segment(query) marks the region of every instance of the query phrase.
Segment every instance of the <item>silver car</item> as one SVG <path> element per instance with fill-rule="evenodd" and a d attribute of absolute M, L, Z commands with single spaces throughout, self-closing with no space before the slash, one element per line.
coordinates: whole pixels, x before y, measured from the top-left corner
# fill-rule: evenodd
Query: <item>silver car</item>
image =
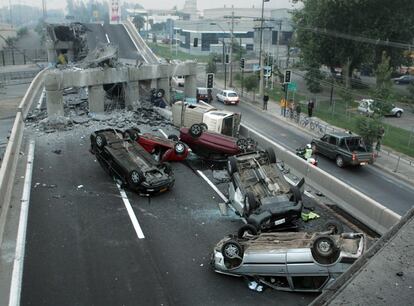
<path fill-rule="evenodd" d="M 318 233 L 294 232 L 263 233 L 255 236 L 251 235 L 240 238 L 233 236 L 226 237 L 217 244 L 212 255 L 212 264 L 215 272 L 239 277 L 243 276 L 254 280 L 258 283 L 277 289 L 287 291 L 319 292 L 347 270 L 352 263 L 363 254 L 366 248 L 366 236 L 361 233 L 339 233 L 335 228 L 327 231 Z"/>

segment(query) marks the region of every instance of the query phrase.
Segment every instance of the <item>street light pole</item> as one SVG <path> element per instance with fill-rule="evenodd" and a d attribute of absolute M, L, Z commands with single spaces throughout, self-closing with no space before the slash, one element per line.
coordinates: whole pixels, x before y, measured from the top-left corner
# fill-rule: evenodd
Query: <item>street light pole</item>
<path fill-rule="evenodd" d="M 263 96 L 263 80 L 264 76 L 263 69 L 263 64 L 262 47 L 263 33 L 264 13 L 264 2 L 268 2 L 271 0 L 262 0 L 261 20 L 260 22 L 261 26 L 260 25 L 260 30 L 259 57 L 260 76 L 259 91 L 259 95 L 262 96 Z"/>

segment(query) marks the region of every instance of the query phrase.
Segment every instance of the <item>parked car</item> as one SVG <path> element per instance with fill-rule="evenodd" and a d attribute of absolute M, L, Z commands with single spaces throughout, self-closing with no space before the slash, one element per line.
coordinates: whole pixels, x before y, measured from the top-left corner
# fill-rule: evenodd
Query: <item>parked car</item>
<path fill-rule="evenodd" d="M 125 131 L 125 134 L 129 136 L 133 140 L 137 142 L 148 152 L 154 156 L 156 160 L 161 162 L 172 161 L 183 161 L 188 156 L 189 152 L 188 146 L 184 143 L 179 140 L 177 135 L 169 135 L 168 138 L 161 137 L 153 134 L 147 133 L 141 134 L 141 131 L 137 128 L 133 128 Z"/>
<path fill-rule="evenodd" d="M 372 99 L 363 99 L 359 101 L 359 105 L 357 109 L 359 113 L 369 116 L 371 116 L 376 110 L 375 101 Z M 405 111 L 401 108 L 394 105 L 392 105 L 392 108 L 389 114 L 385 114 L 388 116 L 394 116 L 398 118 L 400 118 L 404 112 Z"/>
<path fill-rule="evenodd" d="M 239 97 L 236 92 L 235 92 L 231 90 L 222 90 L 218 92 L 216 96 L 217 100 L 222 102 L 225 104 L 233 104 L 237 105 L 240 101 Z"/>
<path fill-rule="evenodd" d="M 194 124 L 189 128 L 184 127 L 180 129 L 180 140 L 187 144 L 191 148 L 193 152 L 202 157 L 209 159 L 223 159 L 233 155 L 253 149 L 255 146 L 255 141 L 249 138 L 247 139 L 240 138 L 240 139 L 213 132 L 208 131 L 206 124 L 202 123 L 200 124 Z"/>
<path fill-rule="evenodd" d="M 242 237 L 247 232 L 251 234 L 256 234 L 261 231 L 274 230 L 280 230 L 290 228 L 296 228 L 294 221 L 300 218 L 303 206 L 301 189 L 305 183 L 303 178 L 296 186 L 290 185 L 285 178 L 284 174 L 276 163 L 276 157 L 272 148 L 269 148 L 265 151 L 257 151 L 244 153 L 234 156 L 228 157 L 227 169 L 231 179 L 229 183 L 229 197 L 230 205 L 235 209 L 236 213 L 247 220 L 247 224 L 239 229 L 239 236 Z"/>
<path fill-rule="evenodd" d="M 343 167 L 348 165 L 353 166 L 357 166 L 371 164 L 375 161 L 373 153 L 368 151 L 361 137 L 357 135 L 353 135 L 345 132 L 335 132 L 331 133 L 328 133 L 319 139 L 314 138 L 311 143 L 312 149 L 314 153 L 320 154 L 335 160 L 338 167 Z"/>
<path fill-rule="evenodd" d="M 225 110 L 218 110 L 209 104 L 199 100 L 198 103 L 192 103 L 179 101 L 173 104 L 172 109 L 173 125 L 177 127 L 190 127 L 194 124 L 204 123 L 209 131 L 214 132 L 233 137 L 238 137 L 241 119 L 241 114 L 237 112 L 232 112 Z"/>
<path fill-rule="evenodd" d="M 392 81 L 396 84 L 409 84 L 414 82 L 414 75 L 402 75 L 402 76 L 395 78 L 392 79 Z"/>
<path fill-rule="evenodd" d="M 211 89 L 204 88 L 200 87 L 199 86 L 196 90 L 196 98 L 198 102 L 200 100 L 208 103 L 211 103 L 212 99 Z"/>
<path fill-rule="evenodd" d="M 91 153 L 95 155 L 97 160 L 106 171 L 120 180 L 123 186 L 126 186 L 132 190 L 147 194 L 154 194 L 164 192 L 172 188 L 174 184 L 174 176 L 171 168 L 168 163 L 160 163 L 154 160 L 152 156 L 140 145 L 127 134 L 115 129 L 104 129 L 93 132 L 90 137 L 91 145 Z"/>
<path fill-rule="evenodd" d="M 214 270 L 218 273 L 250 279 L 275 289 L 286 291 L 311 292 L 320 292 L 349 268 L 366 250 L 366 236 L 361 233 L 343 233 L 331 222 L 328 230 L 316 233 L 302 232 L 289 232 L 263 233 L 259 235 L 251 235 L 240 238 L 231 234 L 218 242 L 213 251 L 211 264 Z"/>

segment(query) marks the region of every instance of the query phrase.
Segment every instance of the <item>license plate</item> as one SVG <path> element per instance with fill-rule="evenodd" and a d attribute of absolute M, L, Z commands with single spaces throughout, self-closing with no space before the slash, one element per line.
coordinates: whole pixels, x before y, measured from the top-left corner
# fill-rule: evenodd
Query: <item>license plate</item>
<path fill-rule="evenodd" d="M 360 165 L 366 165 L 368 163 L 366 162 L 361 162 Z"/>
<path fill-rule="evenodd" d="M 159 192 L 164 192 L 168 190 L 168 188 L 162 188 L 162 190 L 161 188 Z"/>
<path fill-rule="evenodd" d="M 279 225 L 285 223 L 286 221 L 284 217 L 283 219 L 277 220 L 273 223 L 276 225 Z"/>

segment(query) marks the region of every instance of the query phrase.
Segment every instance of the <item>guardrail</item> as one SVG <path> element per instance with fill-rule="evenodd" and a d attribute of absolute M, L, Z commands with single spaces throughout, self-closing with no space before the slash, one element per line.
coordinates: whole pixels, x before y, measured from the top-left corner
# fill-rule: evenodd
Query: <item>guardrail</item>
<path fill-rule="evenodd" d="M 401 216 L 368 197 L 359 191 L 347 185 L 328 173 L 318 168 L 311 165 L 280 145 L 246 125 L 242 125 L 240 129 L 240 134 L 244 136 L 253 138 L 263 147 L 272 147 L 275 151 L 277 158 L 282 160 L 288 164 L 294 174 L 305 177 L 308 185 L 318 190 L 334 201 L 339 207 L 358 220 L 376 232 L 382 235 L 387 232 L 390 228 L 400 220 Z"/>
<path fill-rule="evenodd" d="M 13 189 L 14 181 L 23 135 L 24 127 L 24 118 L 26 117 L 36 95 L 41 88 L 43 88 L 43 82 L 46 69 L 40 71 L 33 80 L 19 106 L 3 159 L 0 170 L 0 245 L 2 241 L 5 223 L 7 218 L 7 214 Z"/>

